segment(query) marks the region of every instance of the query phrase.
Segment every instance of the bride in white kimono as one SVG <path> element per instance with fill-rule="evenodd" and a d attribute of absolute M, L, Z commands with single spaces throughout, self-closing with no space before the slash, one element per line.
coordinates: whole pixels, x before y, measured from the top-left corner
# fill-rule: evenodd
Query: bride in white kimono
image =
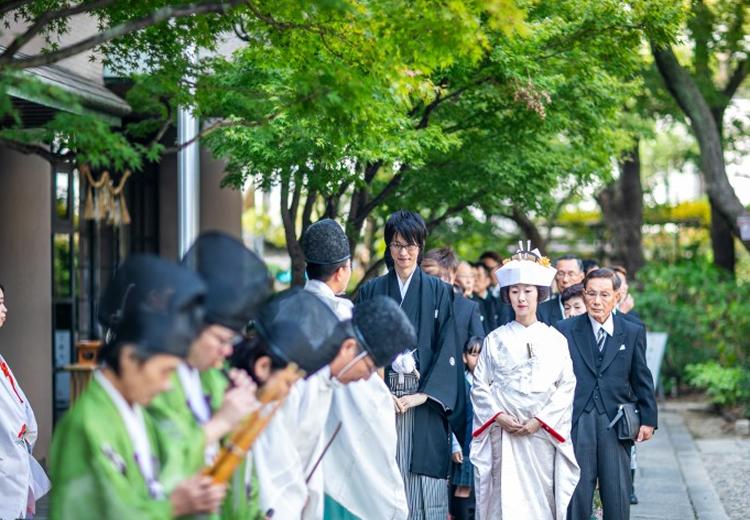
<path fill-rule="evenodd" d="M 556 272 L 536 250 L 519 252 L 497 272 L 503 299 L 512 305 L 517 319 L 491 332 L 486 338 L 474 375 L 474 384 L 471 395 L 474 412 L 474 429 L 470 457 L 475 469 L 476 516 L 478 520 L 513 520 L 517 519 L 564 520 L 571 496 L 577 484 L 580 473 L 570 438 L 573 399 L 576 382 L 566 340 L 562 334 L 536 319 L 537 304 L 547 294 Z"/>

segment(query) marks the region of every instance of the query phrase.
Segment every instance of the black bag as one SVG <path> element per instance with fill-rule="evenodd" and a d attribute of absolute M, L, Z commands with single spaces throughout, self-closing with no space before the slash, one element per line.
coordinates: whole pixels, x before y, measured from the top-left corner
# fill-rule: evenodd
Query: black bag
<path fill-rule="evenodd" d="M 641 424 L 640 415 L 635 403 L 623 403 L 618 406 L 618 411 L 614 419 L 608 424 L 608 429 L 615 427 L 617 435 L 620 440 L 626 440 L 635 441 L 638 436 Z"/>

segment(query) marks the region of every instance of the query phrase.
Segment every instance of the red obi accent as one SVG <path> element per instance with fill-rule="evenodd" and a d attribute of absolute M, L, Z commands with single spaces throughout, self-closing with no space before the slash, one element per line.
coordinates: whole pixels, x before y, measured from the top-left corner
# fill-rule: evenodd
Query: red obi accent
<path fill-rule="evenodd" d="M 9 368 L 6 362 L 2 361 L 0 364 L 0 369 L 2 370 L 3 374 L 10 382 L 12 388 L 18 399 L 21 404 L 25 403 L 24 402 L 16 388 L 14 380 Z"/>
<path fill-rule="evenodd" d="M 548 432 L 554 439 L 561 443 L 565 442 L 565 438 L 563 437 L 551 427 L 543 421 L 537 417 L 534 417 L 541 423 L 541 428 Z"/>
<path fill-rule="evenodd" d="M 27 430 L 27 425 L 24 423 L 21 428 L 17 436 L 19 440 L 20 439 L 26 434 Z"/>
<path fill-rule="evenodd" d="M 498 413 L 494 415 L 491 419 L 486 422 L 476 430 L 472 433 L 472 437 L 475 438 L 479 436 L 487 430 L 494 422 L 497 417 L 503 413 L 504 412 L 498 412 Z"/>

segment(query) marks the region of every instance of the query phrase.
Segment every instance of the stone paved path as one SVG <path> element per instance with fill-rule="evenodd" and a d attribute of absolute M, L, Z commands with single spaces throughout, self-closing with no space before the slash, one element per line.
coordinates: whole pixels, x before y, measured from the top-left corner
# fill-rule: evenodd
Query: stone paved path
<path fill-rule="evenodd" d="M 639 520 L 729 520 L 726 512 L 712 483 L 698 447 L 685 426 L 683 419 L 677 413 L 662 410 L 659 417 L 660 427 L 655 437 L 649 442 L 638 445 L 638 468 L 635 481 L 636 491 L 640 503 L 631 509 L 631 519 Z"/>

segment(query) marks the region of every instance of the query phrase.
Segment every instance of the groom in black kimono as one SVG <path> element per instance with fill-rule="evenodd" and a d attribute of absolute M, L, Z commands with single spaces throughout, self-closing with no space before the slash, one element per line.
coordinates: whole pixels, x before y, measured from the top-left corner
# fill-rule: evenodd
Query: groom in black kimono
<path fill-rule="evenodd" d="M 404 353 L 386 369 L 385 379 L 392 393 L 398 392 L 402 397 L 394 397 L 397 413 L 405 414 L 413 408 L 413 424 L 410 429 L 411 438 L 402 442 L 411 446 L 411 460 L 399 462 L 405 482 L 410 509 L 446 518 L 448 500 L 447 486 L 443 480 L 431 483 L 429 479 L 447 479 L 449 471 L 451 452 L 448 416 L 455 407 L 459 391 L 457 371 L 463 371 L 461 360 L 456 354 L 457 350 L 451 288 L 437 278 L 425 274 L 418 265 L 421 261 L 427 230 L 423 219 L 415 212 L 401 210 L 392 214 L 386 223 L 385 240 L 393 261 L 393 269 L 386 274 L 368 282 L 359 290 L 358 301 L 368 300 L 377 295 L 385 295 L 397 301 L 417 331 L 417 345 L 403 345 Z M 413 377 L 418 372 L 418 381 L 415 385 L 416 391 L 402 391 L 396 387 L 401 382 Z M 416 373 L 411 362 L 409 351 L 416 361 Z M 420 480 L 418 476 L 429 477 L 427 481 Z"/>

